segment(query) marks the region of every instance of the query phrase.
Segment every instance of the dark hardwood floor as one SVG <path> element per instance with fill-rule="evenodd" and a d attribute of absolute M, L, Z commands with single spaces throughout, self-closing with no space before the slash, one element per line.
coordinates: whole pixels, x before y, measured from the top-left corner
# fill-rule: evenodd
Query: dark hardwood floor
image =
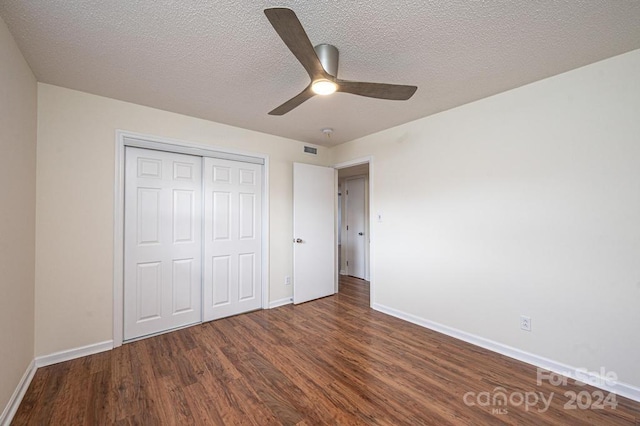
<path fill-rule="evenodd" d="M 111 424 L 207 424 L 222 425 L 245 424 L 261 425 L 372 424 L 404 425 L 487 424 L 590 424 L 595 425 L 640 424 L 640 403 L 616 396 L 617 408 L 570 409 L 572 400 L 564 392 L 585 392 L 597 399 L 598 389 L 574 385 L 553 386 L 549 383 L 536 384 L 536 368 L 369 309 L 369 283 L 352 278 L 342 278 L 339 294 L 297 306 L 291 305 L 211 322 L 128 344 L 111 351 L 38 369 L 12 424 L 96 425 Z M 510 398 L 506 405 L 488 405 L 501 390 Z M 552 401 L 547 411 L 542 401 L 532 406 L 534 393 Z M 530 405 L 521 402 L 528 397 Z"/>

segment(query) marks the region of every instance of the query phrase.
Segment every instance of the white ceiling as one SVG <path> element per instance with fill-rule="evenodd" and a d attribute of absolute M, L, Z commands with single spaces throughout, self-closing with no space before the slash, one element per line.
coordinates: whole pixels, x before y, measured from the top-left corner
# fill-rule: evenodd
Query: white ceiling
<path fill-rule="evenodd" d="M 312 1 L 118 0 L 0 0 L 0 15 L 4 19 L 39 81 L 321 145 L 334 145 L 622 53 L 640 48 L 640 1 L 608 0 L 549 0 L 443 1 L 409 0 Z M 306 73 L 277 35 L 263 13 L 264 7 L 287 6 L 295 11 L 314 45 L 329 42 L 340 49 L 339 78 L 356 80 L 415 85 L 419 89 L 410 101 L 386 101 L 338 93 L 329 97 L 315 97 L 281 118 L 266 113 L 299 92 L 309 83 Z M 325 127 L 336 129 L 329 140 L 320 131 Z"/>

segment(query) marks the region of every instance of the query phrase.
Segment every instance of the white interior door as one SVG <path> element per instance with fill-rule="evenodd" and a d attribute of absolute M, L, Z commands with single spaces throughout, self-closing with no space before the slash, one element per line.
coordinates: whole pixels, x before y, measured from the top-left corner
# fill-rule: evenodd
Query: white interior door
<path fill-rule="evenodd" d="M 262 222 L 262 165 L 210 158 L 204 158 L 205 219 L 204 266 L 204 320 L 207 321 L 255 310 L 262 307 L 262 252 L 261 248 Z"/>
<path fill-rule="evenodd" d="M 202 247 L 201 239 L 202 197 L 201 157 L 127 147 L 125 153 L 125 227 L 124 250 L 124 340 L 132 339 L 201 321 L 201 269 Z"/>
<path fill-rule="evenodd" d="M 294 163 L 294 190 L 293 194 L 294 208 L 294 249 L 293 258 L 294 262 L 293 300 L 296 304 L 330 295 L 335 293 L 335 237 L 336 233 L 335 222 L 335 203 L 337 193 L 336 172 L 333 168 L 317 166 L 299 163 Z"/>
<path fill-rule="evenodd" d="M 362 178 L 350 179 L 345 182 L 346 196 L 346 229 L 347 237 L 346 252 L 347 274 L 361 279 L 365 279 L 365 245 L 368 238 L 366 234 L 365 209 L 365 178 L 361 177 Z"/>

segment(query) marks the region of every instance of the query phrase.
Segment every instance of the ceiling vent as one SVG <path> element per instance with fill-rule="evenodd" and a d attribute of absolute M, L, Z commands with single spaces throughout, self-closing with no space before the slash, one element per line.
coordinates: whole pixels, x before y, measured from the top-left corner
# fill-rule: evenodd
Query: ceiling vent
<path fill-rule="evenodd" d="M 317 148 L 312 147 L 308 146 L 304 146 L 304 153 L 310 154 L 313 155 L 317 155 Z"/>

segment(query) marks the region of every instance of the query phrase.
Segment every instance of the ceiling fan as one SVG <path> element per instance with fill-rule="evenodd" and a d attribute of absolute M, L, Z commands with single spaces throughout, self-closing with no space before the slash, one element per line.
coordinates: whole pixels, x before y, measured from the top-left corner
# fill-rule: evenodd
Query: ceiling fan
<path fill-rule="evenodd" d="M 264 12 L 270 22 L 283 41 L 306 70 L 311 80 L 310 84 L 301 92 L 281 105 L 269 112 L 269 115 L 284 115 L 315 95 L 328 95 L 336 91 L 374 98 L 392 100 L 408 100 L 417 90 L 417 86 L 400 85 L 342 80 L 337 78 L 338 60 L 338 48 L 328 44 L 320 44 L 314 48 L 296 15 L 290 8 L 267 8 Z"/>

